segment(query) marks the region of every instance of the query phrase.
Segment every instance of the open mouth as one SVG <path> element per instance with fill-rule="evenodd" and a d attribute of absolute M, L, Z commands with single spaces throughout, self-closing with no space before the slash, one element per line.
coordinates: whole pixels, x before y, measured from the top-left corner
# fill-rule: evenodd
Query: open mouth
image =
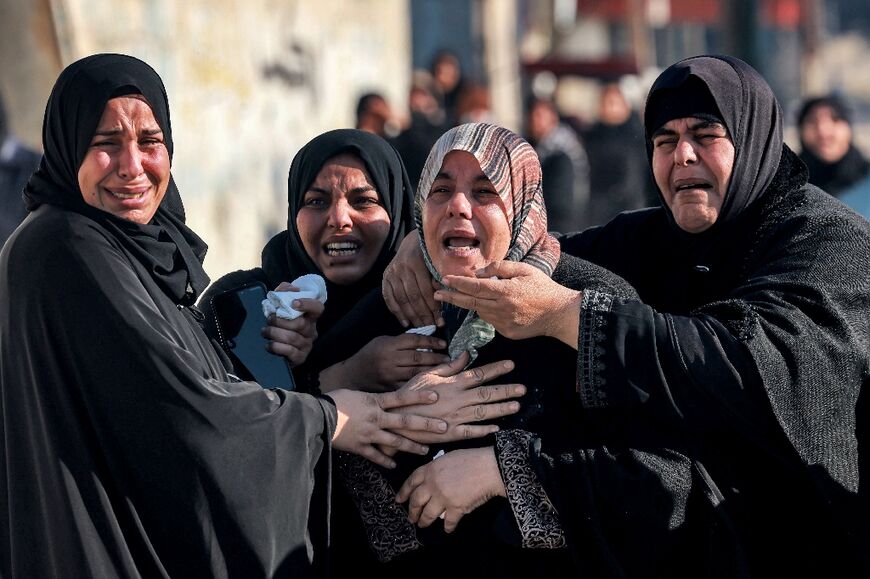
<path fill-rule="evenodd" d="M 445 249 L 449 252 L 458 255 L 465 255 L 478 250 L 481 242 L 478 239 L 470 237 L 446 237 L 443 242 Z"/>
<path fill-rule="evenodd" d="M 700 189 L 711 189 L 712 185 L 706 182 L 700 181 L 696 182 L 684 182 L 679 184 L 675 189 L 678 192 L 687 190 Z"/>
<path fill-rule="evenodd" d="M 345 241 L 341 242 L 334 242 L 328 243 L 323 247 L 326 254 L 333 257 L 354 255 L 361 249 L 361 245 L 357 242 L 353 241 Z"/>
<path fill-rule="evenodd" d="M 143 197 L 147 193 L 147 189 L 139 191 L 120 191 L 108 189 L 105 189 L 108 193 L 117 198 L 123 200 L 130 200 L 137 199 Z"/>

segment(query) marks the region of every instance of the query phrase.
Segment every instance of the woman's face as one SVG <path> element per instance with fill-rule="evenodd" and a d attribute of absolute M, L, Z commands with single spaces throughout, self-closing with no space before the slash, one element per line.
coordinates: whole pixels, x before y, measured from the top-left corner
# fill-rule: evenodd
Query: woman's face
<path fill-rule="evenodd" d="M 348 154 L 342 154 L 328 160 L 322 167 L 305 194 L 303 202 L 296 215 L 296 226 L 306 252 L 327 279 L 339 285 L 353 284 L 363 278 L 373 266 L 389 233 L 390 217 L 383 205 L 382 199 L 367 171 L 364 164 L 358 157 Z"/>
<path fill-rule="evenodd" d="M 678 226 L 689 233 L 699 233 L 709 228 L 716 222 L 724 202 L 734 163 L 735 149 L 727 130 L 721 123 L 689 117 L 670 120 L 654 133 L 652 138 L 653 146 L 652 166 L 655 180 Z"/>
<path fill-rule="evenodd" d="M 162 130 L 157 122 L 149 105 L 138 96 L 123 96 L 108 101 L 78 172 L 78 182 L 84 200 L 87 204 L 127 220 L 142 224 L 149 223 L 157 210 L 167 190 L 170 178 L 170 160 Z"/>
<path fill-rule="evenodd" d="M 454 275 L 473 276 L 476 270 L 505 257 L 510 246 L 511 231 L 503 201 L 493 185 L 483 172 L 476 158 L 470 152 L 455 150 L 446 155 L 438 174 L 433 182 L 423 208 L 422 221 L 425 244 L 434 266 L 441 275 Z"/>
<path fill-rule="evenodd" d="M 835 163 L 842 159 L 848 151 L 852 138 L 852 130 L 850 124 L 837 113 L 833 107 L 825 104 L 818 104 L 811 109 L 804 119 L 800 127 L 801 138 L 807 148 L 823 161 L 827 163 Z"/>

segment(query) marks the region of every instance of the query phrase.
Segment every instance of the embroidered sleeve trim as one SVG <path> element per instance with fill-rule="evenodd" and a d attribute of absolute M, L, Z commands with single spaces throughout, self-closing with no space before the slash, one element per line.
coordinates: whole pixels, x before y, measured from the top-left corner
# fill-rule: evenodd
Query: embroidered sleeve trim
<path fill-rule="evenodd" d="M 519 430 L 504 430 L 496 433 L 496 456 L 507 493 L 507 497 L 522 537 L 522 547 L 533 549 L 551 549 L 564 548 L 566 544 L 564 533 L 559 522 L 557 513 L 536 476 L 529 460 L 529 442 L 535 436 L 531 433 Z"/>
<path fill-rule="evenodd" d="M 406 552 L 412 551 L 422 546 L 417 537 L 415 527 L 409 522 L 407 511 L 395 501 L 396 493 L 388 482 L 371 462 L 361 456 L 344 452 L 337 452 L 337 459 L 339 478 L 348 490 L 356 505 L 365 528 L 370 546 L 381 562 L 386 562 Z"/>
<path fill-rule="evenodd" d="M 584 408 L 602 408 L 607 406 L 606 394 L 604 387 L 606 382 L 603 374 L 604 368 L 604 348 L 602 343 L 605 338 L 605 332 L 608 321 L 608 314 L 611 310 L 614 297 L 610 294 L 593 290 L 584 290 L 581 304 L 578 349 L 577 380 L 576 388 Z"/>

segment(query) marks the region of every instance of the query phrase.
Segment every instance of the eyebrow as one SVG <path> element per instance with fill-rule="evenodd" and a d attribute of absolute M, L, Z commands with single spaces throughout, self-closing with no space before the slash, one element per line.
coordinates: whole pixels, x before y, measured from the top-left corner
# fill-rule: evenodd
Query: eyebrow
<path fill-rule="evenodd" d="M 94 136 L 114 136 L 118 135 L 122 133 L 122 129 L 118 128 L 106 130 L 99 130 L 95 131 Z M 141 132 L 146 135 L 155 135 L 164 132 L 159 128 L 146 129 Z"/>
<path fill-rule="evenodd" d="M 373 191 L 377 192 L 373 185 L 366 185 L 359 187 L 353 188 L 347 191 L 347 194 L 359 194 Z M 308 192 L 314 192 L 326 195 L 330 195 L 333 193 L 331 191 L 318 187 L 313 186 L 308 188 Z"/>
<path fill-rule="evenodd" d="M 721 128 L 727 132 L 726 128 L 722 123 L 706 120 L 701 120 L 688 127 L 689 131 L 695 131 L 710 128 Z M 670 136 L 678 134 L 674 130 L 661 127 L 653 133 L 652 138 L 653 139 L 660 136 Z"/>
<path fill-rule="evenodd" d="M 445 171 L 440 171 L 436 176 L 434 180 L 443 179 L 454 180 L 454 177 L 449 173 Z M 489 180 L 487 176 L 482 172 L 473 178 L 475 182 L 485 181 Z"/>

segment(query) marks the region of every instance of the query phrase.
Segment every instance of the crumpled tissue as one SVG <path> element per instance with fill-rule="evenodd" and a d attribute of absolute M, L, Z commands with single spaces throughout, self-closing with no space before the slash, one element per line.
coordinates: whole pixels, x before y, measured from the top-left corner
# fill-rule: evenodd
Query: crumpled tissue
<path fill-rule="evenodd" d="M 327 292 L 325 282 L 319 274 L 307 274 L 297 278 L 290 283 L 300 291 L 269 291 L 265 300 L 262 301 L 264 316 L 268 318 L 272 313 L 281 318 L 291 320 L 300 316 L 303 312 L 294 309 L 290 306 L 295 299 L 304 298 L 316 299 L 325 304 L 327 297 Z"/>

